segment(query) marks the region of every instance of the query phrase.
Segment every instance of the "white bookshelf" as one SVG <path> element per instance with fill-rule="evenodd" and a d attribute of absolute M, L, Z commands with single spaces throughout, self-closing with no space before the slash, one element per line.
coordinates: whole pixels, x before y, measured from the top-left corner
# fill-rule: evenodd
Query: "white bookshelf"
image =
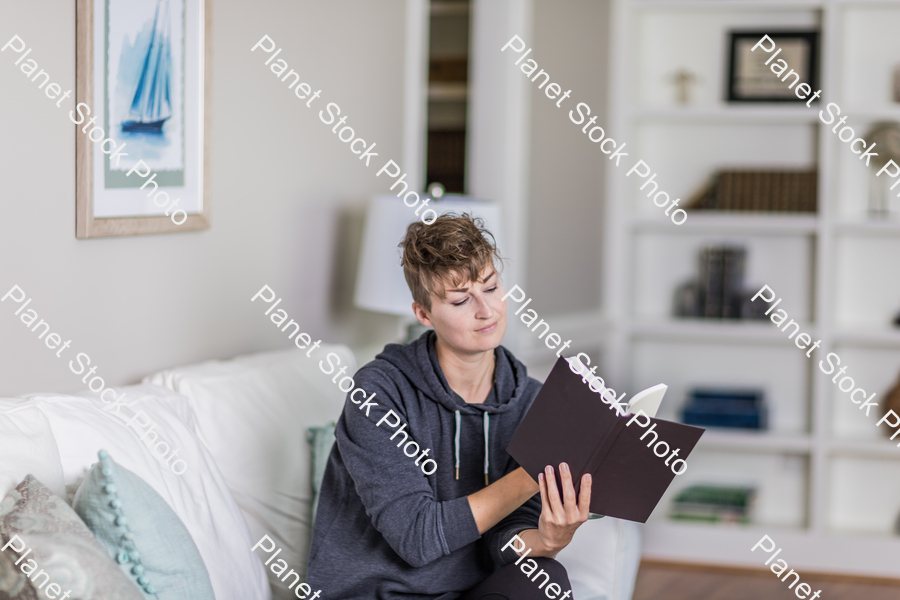
<path fill-rule="evenodd" d="M 701 383 L 764 387 L 770 412 L 770 430 L 759 432 L 709 430 L 645 527 L 645 558 L 766 568 L 750 547 L 765 533 L 777 541 L 792 568 L 900 578 L 900 538 L 891 532 L 900 510 L 900 450 L 875 427 L 876 417 L 865 418 L 816 366 L 829 351 L 837 352 L 860 386 L 883 397 L 900 370 L 900 331 L 889 324 L 900 307 L 900 218 L 873 222 L 865 214 L 869 172 L 818 118 L 818 109 L 836 101 L 860 136 L 877 120 L 900 119 L 900 105 L 890 102 L 891 71 L 900 61 L 900 1 L 826 0 L 612 0 L 610 112 L 606 118 L 612 138 L 629 143 L 631 162 L 624 168 L 607 167 L 607 205 L 605 218 L 603 364 L 613 388 L 637 390 L 662 381 L 670 386 L 660 417 L 675 419 L 688 389 Z M 805 215 L 691 212 L 686 225 L 676 226 L 638 190 L 641 181 L 624 173 L 639 157 L 651 165 L 662 190 L 686 200 L 715 169 L 729 167 L 818 167 L 818 213 Z M 820 84 L 823 94 L 819 107 L 727 104 L 724 99 L 729 29 L 810 29 L 820 29 Z M 746 287 L 756 289 L 768 283 L 783 300 L 781 306 L 823 345 L 810 359 L 769 322 L 677 320 L 670 316 L 674 288 L 695 274 L 697 252 L 704 244 L 732 241 L 747 247 Z M 759 491 L 756 521 L 747 527 L 684 524 L 666 519 L 671 499 L 682 487 L 700 482 L 755 484 Z M 669 76 L 682 67 L 698 74 L 690 106 L 678 106 Z"/>

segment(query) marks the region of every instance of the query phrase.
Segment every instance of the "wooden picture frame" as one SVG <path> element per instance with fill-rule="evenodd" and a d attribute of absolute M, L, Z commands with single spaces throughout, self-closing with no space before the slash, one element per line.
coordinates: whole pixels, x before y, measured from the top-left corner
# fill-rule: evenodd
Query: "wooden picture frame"
<path fill-rule="evenodd" d="M 72 120 L 76 122 L 76 238 L 87 238 L 202 230 L 210 226 L 210 180 L 211 0 L 76 0 L 76 106 Z"/>
<path fill-rule="evenodd" d="M 783 60 L 801 76 L 798 83 L 807 83 L 814 91 L 818 89 L 819 79 L 819 32 L 815 30 L 733 31 L 729 33 L 729 68 L 727 81 L 726 98 L 728 102 L 753 102 L 804 103 L 809 99 L 796 97 L 795 86 L 789 86 L 764 64 L 780 48 L 776 61 Z M 760 52 L 761 48 L 754 52 L 750 50 L 766 34 L 775 42 L 776 48 L 772 53 Z"/>

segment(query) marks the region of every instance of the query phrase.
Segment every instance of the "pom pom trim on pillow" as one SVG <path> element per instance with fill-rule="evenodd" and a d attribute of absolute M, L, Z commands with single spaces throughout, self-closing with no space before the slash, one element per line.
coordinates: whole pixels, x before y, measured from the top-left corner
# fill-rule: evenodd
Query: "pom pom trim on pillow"
<path fill-rule="evenodd" d="M 114 522 L 116 526 L 121 528 L 122 532 L 119 545 L 115 557 L 116 562 L 121 565 L 133 562 L 133 566 L 129 570 L 133 580 L 148 594 L 155 594 L 156 590 L 144 573 L 144 568 L 141 563 L 141 558 L 136 546 L 120 501 L 117 494 L 117 490 L 112 475 L 113 471 L 110 465 L 110 459 L 107 451 L 102 449 L 97 453 L 101 463 L 100 472 L 104 478 L 105 483 L 102 489 L 109 499 L 108 504 L 115 516 Z"/>

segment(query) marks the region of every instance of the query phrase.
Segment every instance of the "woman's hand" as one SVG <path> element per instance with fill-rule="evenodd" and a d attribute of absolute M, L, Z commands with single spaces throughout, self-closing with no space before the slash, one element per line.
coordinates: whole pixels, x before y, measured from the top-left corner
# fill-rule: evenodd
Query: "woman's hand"
<path fill-rule="evenodd" d="M 544 473 L 539 474 L 538 481 L 541 496 L 542 508 L 537 533 L 542 549 L 540 555 L 552 557 L 570 543 L 577 528 L 588 520 L 591 491 L 591 474 L 582 475 L 580 492 L 577 501 L 571 474 L 567 463 L 560 463 L 560 475 L 562 486 L 562 498 L 557 486 L 552 466 L 547 466 Z"/>

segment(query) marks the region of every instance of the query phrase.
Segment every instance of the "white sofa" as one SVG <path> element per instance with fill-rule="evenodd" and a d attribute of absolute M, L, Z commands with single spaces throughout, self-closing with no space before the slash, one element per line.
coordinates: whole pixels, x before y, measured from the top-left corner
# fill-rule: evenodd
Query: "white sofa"
<path fill-rule="evenodd" d="M 141 476 L 167 501 L 185 524 L 200 549 L 218 600 L 280 599 L 294 597 L 263 565 L 263 557 L 249 549 L 266 534 L 275 541 L 290 568 L 305 574 L 311 530 L 311 455 L 305 429 L 338 419 L 345 395 L 318 368 L 318 357 L 334 351 L 353 373 L 356 367 L 352 353 L 346 346 L 324 345 L 312 359 L 296 349 L 243 356 L 230 361 L 212 361 L 168 370 L 145 377 L 143 384 L 114 390 L 129 405 L 112 408 L 89 391 L 75 396 L 32 394 L 17 398 L 0 399 L 0 498 L 30 472 L 56 493 L 69 500 L 102 447 L 120 464 Z M 639 524 L 606 518 L 584 524 L 571 544 L 557 557 L 568 569 L 577 600 L 626 600 L 631 598 L 640 555 Z M 140 436 L 148 429 L 139 425 L 151 420 L 160 435 L 186 462 L 185 472 L 179 476 L 155 457 Z M 139 410 L 145 416 L 131 420 Z"/>

